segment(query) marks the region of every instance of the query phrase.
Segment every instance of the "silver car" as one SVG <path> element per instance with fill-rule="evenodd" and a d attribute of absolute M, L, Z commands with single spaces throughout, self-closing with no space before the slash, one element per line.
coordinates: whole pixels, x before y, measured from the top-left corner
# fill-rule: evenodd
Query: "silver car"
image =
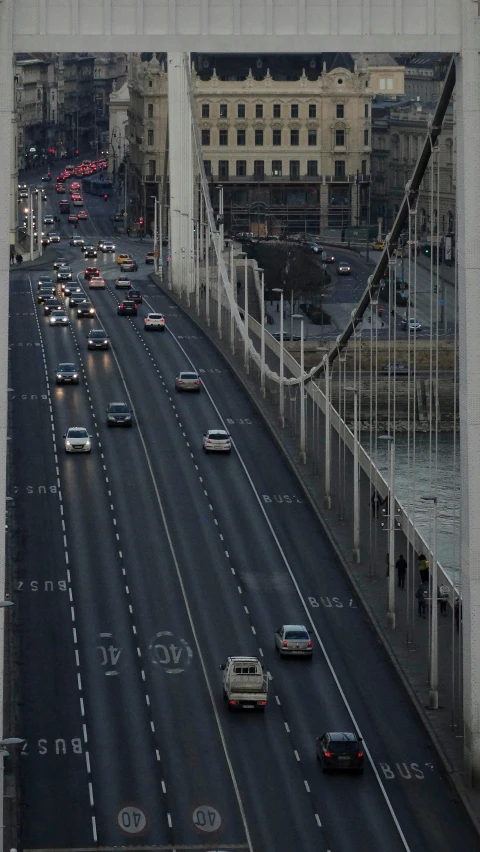
<path fill-rule="evenodd" d="M 56 372 L 56 384 L 72 383 L 79 384 L 79 372 L 75 364 L 71 363 L 61 363 L 57 365 Z"/>
<path fill-rule="evenodd" d="M 58 325 L 65 326 L 69 324 L 69 319 L 67 313 L 63 310 L 55 310 L 50 313 L 49 319 L 49 324 L 52 326 Z"/>
<path fill-rule="evenodd" d="M 305 626 L 299 625 L 285 624 L 275 634 L 275 645 L 281 656 L 293 655 L 300 656 L 311 656 L 313 651 L 312 642 L 308 631 Z"/>
<path fill-rule="evenodd" d="M 201 385 L 200 379 L 197 373 L 192 371 L 182 372 L 178 374 L 175 380 L 175 387 L 177 391 L 200 391 Z"/>
<path fill-rule="evenodd" d="M 224 430 L 215 429 L 206 431 L 203 437 L 203 448 L 205 452 L 225 452 L 230 453 L 231 449 L 231 439 L 229 433 Z"/>
<path fill-rule="evenodd" d="M 91 452 L 91 437 L 85 427 L 70 427 L 64 436 L 65 440 L 65 450 L 67 453 L 80 452 Z"/>

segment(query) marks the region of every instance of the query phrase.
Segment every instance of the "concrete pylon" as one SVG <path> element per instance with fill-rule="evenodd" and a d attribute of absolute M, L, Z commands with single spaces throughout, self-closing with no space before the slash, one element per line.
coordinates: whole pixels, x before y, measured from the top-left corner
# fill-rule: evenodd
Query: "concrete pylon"
<path fill-rule="evenodd" d="M 480 24 L 478 6 L 469 0 L 462 0 L 462 44 L 461 55 L 457 60 L 457 77 L 455 97 L 457 136 L 457 235 L 459 326 L 459 363 L 460 385 L 459 404 L 461 439 L 461 560 L 463 608 L 463 633 L 464 751 L 467 780 L 474 787 L 480 786 L 480 518 L 478 510 L 480 498 L 480 349 L 478 345 L 478 318 L 480 314 L 480 248 L 478 238 L 478 223 L 480 219 L 480 152 L 474 141 L 480 139 Z"/>
<path fill-rule="evenodd" d="M 192 134 L 192 121 L 187 79 L 185 71 L 185 58 L 189 54 L 179 53 L 168 53 L 168 102 L 170 201 L 170 278 L 173 290 L 178 293 L 183 292 L 190 294 L 194 291 L 193 238 L 194 192 Z"/>

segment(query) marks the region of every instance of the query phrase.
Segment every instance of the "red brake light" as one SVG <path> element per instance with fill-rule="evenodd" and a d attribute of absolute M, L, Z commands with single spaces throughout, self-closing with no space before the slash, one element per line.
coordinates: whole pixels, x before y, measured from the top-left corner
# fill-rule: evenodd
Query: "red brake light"
<path fill-rule="evenodd" d="M 183 380 L 178 380 L 178 384 L 183 384 Z"/>
<path fill-rule="evenodd" d="M 200 383 L 200 380 L 198 380 L 194 383 L 197 385 L 201 384 Z"/>
<path fill-rule="evenodd" d="M 332 756 L 331 752 L 327 751 L 325 753 L 325 757 L 330 758 Z"/>
<path fill-rule="evenodd" d="M 288 647 L 288 644 L 286 640 L 283 640 L 283 647 Z"/>
<path fill-rule="evenodd" d="M 363 757 L 363 753 L 364 752 L 360 751 L 357 754 L 358 759 Z"/>
<path fill-rule="evenodd" d="M 230 704 L 234 706 L 236 705 L 236 701 L 234 700 L 230 700 Z"/>
<path fill-rule="evenodd" d="M 262 700 L 264 701 L 261 701 L 259 702 L 260 706 L 264 706 L 266 705 L 266 701 Z"/>
<path fill-rule="evenodd" d="M 308 644 L 308 647 L 312 647 L 312 642 L 310 639 L 307 644 Z"/>

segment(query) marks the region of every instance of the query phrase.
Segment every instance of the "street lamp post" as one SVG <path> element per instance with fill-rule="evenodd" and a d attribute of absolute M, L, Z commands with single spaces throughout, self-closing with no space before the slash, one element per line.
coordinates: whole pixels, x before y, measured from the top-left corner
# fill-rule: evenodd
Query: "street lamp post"
<path fill-rule="evenodd" d="M 389 484 L 388 507 L 388 519 L 389 523 L 388 530 L 389 533 L 388 538 L 389 545 L 388 556 L 388 604 L 387 621 L 390 628 L 395 629 L 396 618 L 395 607 L 395 578 L 394 574 L 395 560 L 395 546 L 394 542 L 395 526 L 395 501 L 394 494 L 395 472 L 395 441 L 393 436 L 389 435 L 380 435 L 379 440 L 387 441 L 389 445 Z"/>
<path fill-rule="evenodd" d="M 353 562 L 358 564 L 360 561 L 360 505 L 359 482 L 359 451 L 358 406 L 358 388 L 354 387 L 345 387 L 345 391 L 350 392 L 354 394 L 354 451 L 353 455 L 354 469 L 354 519 L 353 542 Z"/>
<path fill-rule="evenodd" d="M 224 246 L 224 190 L 223 185 L 218 185 L 217 188 L 219 191 L 219 215 L 218 219 L 219 231 L 219 251 L 223 254 Z"/>
<path fill-rule="evenodd" d="M 233 238 L 230 243 L 229 252 L 230 281 L 232 290 L 232 298 L 235 303 L 236 301 L 236 283 L 234 283 L 234 261 Z M 235 325 L 233 303 L 230 310 L 230 333 L 231 351 L 234 355 L 235 347 Z"/>
<path fill-rule="evenodd" d="M 205 273 L 206 277 L 205 288 L 205 294 L 206 302 L 205 306 L 207 327 L 210 327 L 210 251 L 211 233 L 209 225 L 207 221 L 206 240 L 205 265 Z"/>
<path fill-rule="evenodd" d="M 153 246 L 154 252 L 154 268 L 155 274 L 158 274 L 159 269 L 158 258 L 158 230 L 157 213 L 157 209 L 158 199 L 154 196 L 150 196 L 154 201 L 154 242 Z"/>
<path fill-rule="evenodd" d="M 200 236 L 199 221 L 194 219 L 196 240 L 195 245 L 195 290 L 196 306 L 197 316 L 200 316 Z"/>
<path fill-rule="evenodd" d="M 331 509 L 331 417 L 331 400 L 330 377 L 330 363 L 327 355 L 324 356 L 325 374 L 325 486 L 324 505 L 326 509 Z"/>
<path fill-rule="evenodd" d="M 438 576 L 437 553 L 437 496 L 426 496 L 421 499 L 430 502 L 433 507 L 433 537 L 432 552 L 431 591 L 430 590 L 431 610 L 430 648 L 429 693 L 429 705 L 430 709 L 434 710 L 438 709 L 438 596 Z"/>
<path fill-rule="evenodd" d="M 244 253 L 245 263 L 244 299 L 244 364 L 247 375 L 249 372 L 249 333 L 248 310 L 248 258 L 246 253 Z"/>
<path fill-rule="evenodd" d="M 300 456 L 302 463 L 306 464 L 306 446 L 305 413 L 305 397 L 304 374 L 304 316 L 301 314 L 296 314 L 292 316 L 295 319 L 300 319 L 301 323 L 300 342 L 301 347 L 300 360 L 300 393 L 301 397 L 300 402 Z"/>
<path fill-rule="evenodd" d="M 261 276 L 261 392 L 264 398 L 266 394 L 265 383 L 265 306 L 264 283 L 264 269 L 258 267 L 258 271 Z"/>
<path fill-rule="evenodd" d="M 221 282 L 221 277 L 220 260 L 222 256 L 222 237 L 219 231 L 217 234 L 217 332 L 220 339 L 222 339 L 222 305 Z"/>
<path fill-rule="evenodd" d="M 284 415 L 284 341 L 283 337 L 284 333 L 283 328 L 283 321 L 284 319 L 283 314 L 284 308 L 283 289 L 279 288 L 273 288 L 273 292 L 280 293 L 280 367 L 279 374 L 280 378 L 279 399 L 279 419 L 280 425 L 283 429 L 285 420 Z"/>
<path fill-rule="evenodd" d="M 43 212 L 42 194 L 42 190 L 40 190 L 37 197 L 37 248 L 39 256 L 43 256 L 42 234 Z"/>

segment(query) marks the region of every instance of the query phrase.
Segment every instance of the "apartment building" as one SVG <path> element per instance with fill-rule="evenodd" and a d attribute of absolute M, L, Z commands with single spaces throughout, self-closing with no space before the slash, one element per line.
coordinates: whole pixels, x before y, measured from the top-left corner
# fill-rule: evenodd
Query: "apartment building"
<path fill-rule="evenodd" d="M 303 56 L 262 56 L 194 55 L 192 75 L 205 169 L 211 185 L 214 206 L 218 204 L 218 184 L 224 187 L 225 228 L 233 230 L 247 230 L 260 235 L 300 231 L 319 233 L 324 229 L 367 223 L 369 202 L 371 138 L 371 103 L 379 85 L 375 77 L 373 89 L 371 70 L 363 60 L 354 61 L 349 54 L 319 54 Z M 129 175 L 130 215 L 152 221 L 153 197 L 166 179 L 168 88 L 166 65 L 163 57 L 142 58 L 137 56 L 132 59 L 129 71 L 130 102 L 128 128 L 130 152 Z"/>

